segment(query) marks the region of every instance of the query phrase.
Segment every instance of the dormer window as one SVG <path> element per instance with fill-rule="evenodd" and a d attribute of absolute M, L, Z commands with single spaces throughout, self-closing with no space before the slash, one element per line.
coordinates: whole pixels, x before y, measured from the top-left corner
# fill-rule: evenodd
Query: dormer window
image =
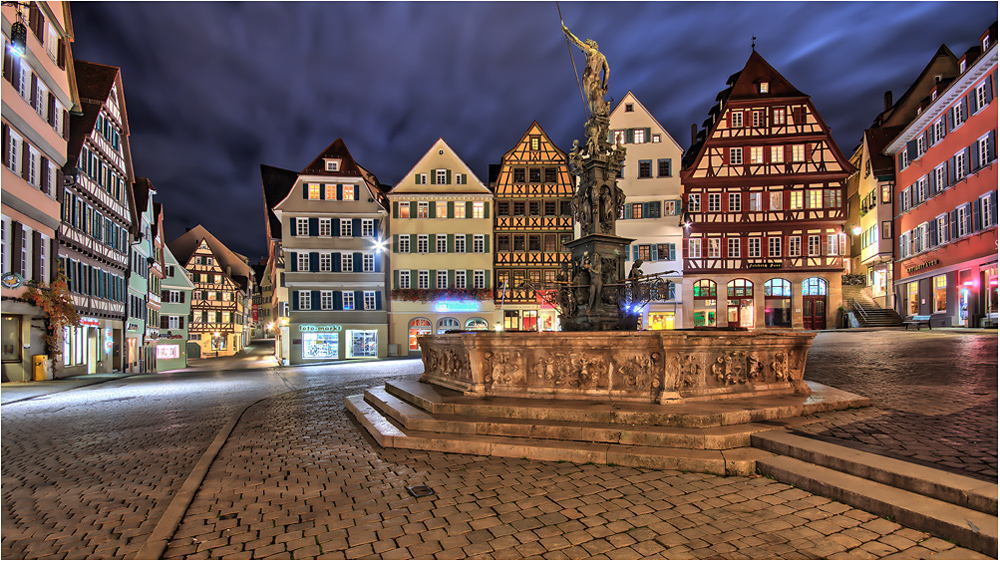
<path fill-rule="evenodd" d="M 760 95 L 761 94 L 767 94 L 769 91 L 769 82 L 765 81 L 761 81 L 758 85 Z"/>
<path fill-rule="evenodd" d="M 965 71 L 966 69 L 966 61 L 964 58 L 959 62 L 960 73 Z"/>
<path fill-rule="evenodd" d="M 325 170 L 329 172 L 340 172 L 340 159 L 325 159 Z"/>
<path fill-rule="evenodd" d="M 990 39 L 989 35 L 988 35 L 983 38 L 982 43 L 982 47 L 984 53 L 990 46 Z"/>

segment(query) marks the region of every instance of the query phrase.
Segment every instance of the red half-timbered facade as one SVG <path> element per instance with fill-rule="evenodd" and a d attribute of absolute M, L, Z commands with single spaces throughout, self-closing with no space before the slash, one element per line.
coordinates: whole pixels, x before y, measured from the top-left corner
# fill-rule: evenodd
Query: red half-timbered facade
<path fill-rule="evenodd" d="M 832 326 L 840 300 L 840 285 L 843 266 L 846 178 L 853 169 L 836 144 L 829 129 L 806 94 L 800 92 L 754 50 L 743 70 L 730 77 L 684 159 L 681 175 L 684 191 L 685 238 L 683 246 L 684 290 L 686 325 L 821 329 Z"/>

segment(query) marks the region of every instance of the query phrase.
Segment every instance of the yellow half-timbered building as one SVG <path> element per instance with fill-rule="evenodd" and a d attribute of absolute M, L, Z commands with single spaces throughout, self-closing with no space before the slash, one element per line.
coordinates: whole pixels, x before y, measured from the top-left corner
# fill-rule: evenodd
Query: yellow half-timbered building
<path fill-rule="evenodd" d="M 561 265 L 569 262 L 570 255 L 563 247 L 563 243 L 573 238 L 572 200 L 574 185 L 568 166 L 567 154 L 556 146 L 535 120 L 515 146 L 503 155 L 494 186 L 495 207 L 494 230 L 495 239 L 494 268 L 496 278 L 495 305 L 502 313 L 504 330 L 549 331 L 558 329 L 558 313 L 536 289 L 555 281 Z"/>
<path fill-rule="evenodd" d="M 754 51 L 743 69 L 729 78 L 726 91 L 721 92 L 683 162 L 685 243 L 683 248 L 685 316 L 691 326 L 737 326 L 747 328 L 779 328 L 822 329 L 833 326 L 840 299 L 843 268 L 846 177 L 854 170 L 835 143 L 829 130 L 807 95 L 799 91 Z"/>

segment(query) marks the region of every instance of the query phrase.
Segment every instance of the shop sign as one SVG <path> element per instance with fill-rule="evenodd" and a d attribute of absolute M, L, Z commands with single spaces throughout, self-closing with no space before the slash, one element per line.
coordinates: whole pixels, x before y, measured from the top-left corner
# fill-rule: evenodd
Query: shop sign
<path fill-rule="evenodd" d="M 911 267 L 907 267 L 907 272 L 910 273 L 933 266 L 939 264 L 939 260 L 935 259 L 937 260 L 933 260 Z"/>
<path fill-rule="evenodd" d="M 443 300 L 435 302 L 434 307 L 434 312 L 478 312 L 480 309 L 479 301 L 469 300 Z"/>
<path fill-rule="evenodd" d="M 299 331 L 303 333 L 330 332 L 338 332 L 342 331 L 342 325 L 299 325 Z"/>
<path fill-rule="evenodd" d="M 168 345 L 160 345 L 156 346 L 156 359 L 177 359 L 180 357 L 179 346 L 178 344 L 170 344 Z"/>
<path fill-rule="evenodd" d="M 87 317 L 79 317 L 79 325 L 89 327 L 100 327 L 100 320 L 95 318 Z"/>
<path fill-rule="evenodd" d="M 778 269 L 782 267 L 782 262 L 747 262 L 747 269 Z"/>
<path fill-rule="evenodd" d="M 110 354 L 113 350 L 113 343 L 114 345 L 112 328 L 105 328 L 104 333 L 104 350 L 105 354 Z"/>
<path fill-rule="evenodd" d="M 17 288 L 24 284 L 24 278 L 19 273 L 13 272 L 7 272 L 9 273 L 4 273 L 0 279 L 4 288 L 11 289 Z"/>

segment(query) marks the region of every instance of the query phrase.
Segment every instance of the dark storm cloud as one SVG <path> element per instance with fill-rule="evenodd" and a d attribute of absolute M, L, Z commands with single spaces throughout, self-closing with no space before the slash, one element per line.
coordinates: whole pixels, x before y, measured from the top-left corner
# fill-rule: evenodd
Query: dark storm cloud
<path fill-rule="evenodd" d="M 259 168 L 261 163 L 299 171 L 336 138 L 342 136 L 355 158 L 387 184 L 396 184 L 438 137 L 443 137 L 485 182 L 487 173 L 535 119 L 566 150 L 579 137 L 586 117 L 555 3 L 189 3 L 73 3 L 76 58 L 122 67 L 136 174 L 149 177 L 158 188 L 157 200 L 164 204 L 168 241 L 200 222 L 233 249 L 255 259 L 265 250 Z M 916 2 L 854 3 L 733 2 L 601 3 L 560 3 L 568 27 L 579 37 L 597 39 L 611 66 L 611 97 L 618 101 L 630 88 L 685 149 L 690 143 L 690 124 L 701 124 L 728 76 L 740 70 L 749 56 L 751 36 L 757 36 L 757 50 L 796 87 L 809 95 L 847 154 L 882 107 L 883 92 L 890 88 L 898 98 L 943 42 L 960 56 L 996 18 L 996 3 Z M 583 56 L 573 47 L 578 72 Z"/>

